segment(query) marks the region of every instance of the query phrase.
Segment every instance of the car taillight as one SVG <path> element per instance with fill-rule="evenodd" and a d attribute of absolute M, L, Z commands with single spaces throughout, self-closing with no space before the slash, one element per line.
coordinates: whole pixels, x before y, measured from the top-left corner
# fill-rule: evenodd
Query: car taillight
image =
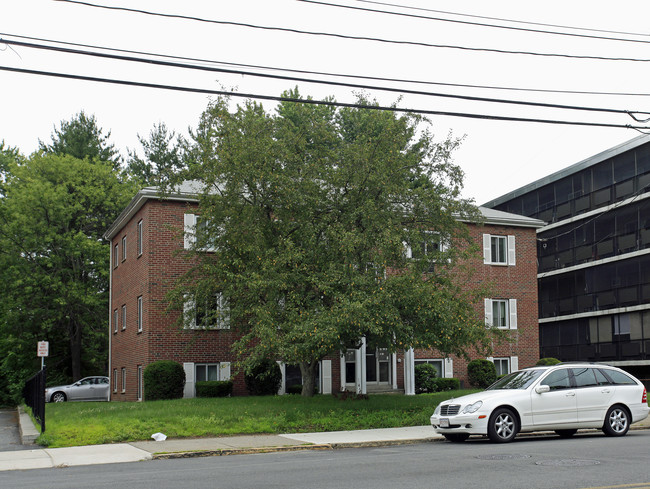
<path fill-rule="evenodd" d="M 645 387 L 643 392 L 642 399 L 642 403 L 647 403 L 647 391 Z"/>

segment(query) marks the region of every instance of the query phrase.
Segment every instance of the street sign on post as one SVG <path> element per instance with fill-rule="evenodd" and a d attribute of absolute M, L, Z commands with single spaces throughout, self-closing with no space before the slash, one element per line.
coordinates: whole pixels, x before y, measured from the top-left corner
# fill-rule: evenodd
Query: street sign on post
<path fill-rule="evenodd" d="M 39 343 L 38 341 L 37 352 L 37 356 L 42 358 L 41 359 L 41 367 L 43 370 L 44 364 L 44 358 L 48 356 L 49 354 L 49 342 L 45 341 L 40 341 Z"/>

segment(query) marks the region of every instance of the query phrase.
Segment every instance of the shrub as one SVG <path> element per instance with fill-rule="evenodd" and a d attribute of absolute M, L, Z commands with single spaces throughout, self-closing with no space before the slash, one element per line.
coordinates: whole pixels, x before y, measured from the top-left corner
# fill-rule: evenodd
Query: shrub
<path fill-rule="evenodd" d="M 292 384 L 294 385 L 287 386 L 286 391 L 287 394 L 301 394 L 302 392 L 302 384 Z"/>
<path fill-rule="evenodd" d="M 247 367 L 245 373 L 245 384 L 248 391 L 251 395 L 276 395 L 282 383 L 282 374 L 279 366 L 275 361 L 267 359 L 262 359 Z"/>
<path fill-rule="evenodd" d="M 485 388 L 487 387 L 496 381 L 496 369 L 494 363 L 488 360 L 482 359 L 472 360 L 468 365 L 468 377 L 469 383 L 473 386 L 481 388 Z"/>
<path fill-rule="evenodd" d="M 460 383 L 459 379 L 455 378 L 436 378 L 434 382 L 435 382 L 436 390 L 438 392 L 456 390 L 460 389 Z"/>
<path fill-rule="evenodd" d="M 145 400 L 179 399 L 183 397 L 185 381 L 185 373 L 183 368 L 178 362 L 164 360 L 149 364 L 145 369 L 143 375 Z"/>
<path fill-rule="evenodd" d="M 200 381 L 196 383 L 196 397 L 229 397 L 232 395 L 233 385 L 233 381 Z"/>
<path fill-rule="evenodd" d="M 535 364 L 538 366 L 548 366 L 555 365 L 561 363 L 561 361 L 555 358 L 551 357 L 544 357 L 546 358 L 542 358 Z"/>
<path fill-rule="evenodd" d="M 433 365 L 425 363 L 415 365 L 415 394 L 426 393 L 432 393 L 437 391 L 436 381 L 437 371 Z"/>

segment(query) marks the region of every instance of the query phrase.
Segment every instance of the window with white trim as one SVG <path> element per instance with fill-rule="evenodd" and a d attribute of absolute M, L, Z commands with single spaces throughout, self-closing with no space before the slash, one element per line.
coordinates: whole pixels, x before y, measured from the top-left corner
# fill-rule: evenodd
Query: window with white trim
<path fill-rule="evenodd" d="M 407 251 L 406 249 L 407 258 L 412 259 L 418 259 L 431 258 L 437 253 L 443 252 L 447 250 L 447 246 L 446 244 L 438 232 L 430 231 L 424 231 L 421 236 L 422 237 L 412 244 L 407 244 Z"/>
<path fill-rule="evenodd" d="M 217 249 L 215 244 L 209 242 L 209 232 L 215 232 L 211 229 L 209 220 L 203 218 L 199 215 L 193 214 L 184 214 L 184 249 L 191 249 L 197 245 L 197 239 L 200 245 L 199 250 L 209 252 Z"/>
<path fill-rule="evenodd" d="M 113 371 L 113 392 L 116 393 L 117 393 L 118 385 L 118 371 L 119 370 L 115 369 Z"/>
<path fill-rule="evenodd" d="M 436 370 L 437 378 L 445 378 L 444 365 L 445 364 L 444 359 L 414 359 L 414 365 L 425 364 L 429 364 L 433 365 Z"/>
<path fill-rule="evenodd" d="M 191 329 L 230 329 L 230 310 L 228 301 L 222 293 L 218 292 L 208 297 L 197 300 L 186 300 L 184 307 L 184 317 L 186 328 Z"/>
<path fill-rule="evenodd" d="M 137 224 L 137 235 L 136 233 L 137 239 L 136 238 L 137 256 L 141 256 L 143 252 L 143 221 L 139 220 Z"/>
<path fill-rule="evenodd" d="M 121 385 L 122 389 L 122 393 L 125 393 L 126 391 L 126 368 L 123 367 L 121 370 L 121 380 L 122 384 Z"/>
<path fill-rule="evenodd" d="M 125 261 L 126 259 L 126 254 L 127 250 L 126 245 L 127 238 L 125 234 L 122 239 L 122 261 Z"/>
<path fill-rule="evenodd" d="M 119 245 L 117 244 L 115 244 L 113 254 L 113 264 L 114 268 L 117 268 L 118 267 L 119 255 Z"/>
<path fill-rule="evenodd" d="M 125 330 L 126 328 L 126 305 L 122 305 L 121 311 L 122 315 L 122 330 Z"/>
<path fill-rule="evenodd" d="M 113 315 L 113 319 L 114 333 L 117 333 L 118 331 L 119 316 L 119 312 L 118 309 L 115 309 Z"/>
<path fill-rule="evenodd" d="M 142 332 L 143 328 L 143 298 L 144 297 L 140 296 L 137 299 L 137 332 Z"/>
<path fill-rule="evenodd" d="M 484 264 L 505 265 L 513 266 L 516 265 L 516 259 L 515 236 L 511 235 L 505 236 L 497 235 L 483 234 L 483 246 Z"/>
<path fill-rule="evenodd" d="M 220 366 L 217 362 L 213 364 L 195 364 L 195 382 L 208 381 L 216 381 L 220 380 Z"/>
<path fill-rule="evenodd" d="M 485 322 L 487 327 L 494 327 L 502 329 L 517 329 L 517 299 L 485 299 Z"/>
<path fill-rule="evenodd" d="M 510 373 L 510 357 L 503 357 L 501 358 L 493 358 L 492 360 L 495 366 L 497 376 L 501 376 Z"/>

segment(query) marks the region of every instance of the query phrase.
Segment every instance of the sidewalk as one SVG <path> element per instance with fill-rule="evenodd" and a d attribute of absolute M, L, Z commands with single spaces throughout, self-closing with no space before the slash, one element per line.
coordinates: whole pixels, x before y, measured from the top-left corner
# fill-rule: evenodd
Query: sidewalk
<path fill-rule="evenodd" d="M 156 459 L 259 453 L 275 451 L 316 450 L 327 450 L 343 448 L 396 445 L 444 440 L 442 436 L 434 433 L 430 425 L 413 427 L 315 433 L 284 434 L 280 435 L 260 435 L 191 439 L 168 439 L 162 442 L 150 441 L 66 448 L 37 448 L 30 450 L 0 452 L 0 471 L 115 463 L 132 462 Z M 21 414 L 21 432 L 25 440 L 33 439 L 37 432 L 27 415 Z M 632 426 L 631 429 L 650 429 L 650 417 L 645 420 Z"/>

